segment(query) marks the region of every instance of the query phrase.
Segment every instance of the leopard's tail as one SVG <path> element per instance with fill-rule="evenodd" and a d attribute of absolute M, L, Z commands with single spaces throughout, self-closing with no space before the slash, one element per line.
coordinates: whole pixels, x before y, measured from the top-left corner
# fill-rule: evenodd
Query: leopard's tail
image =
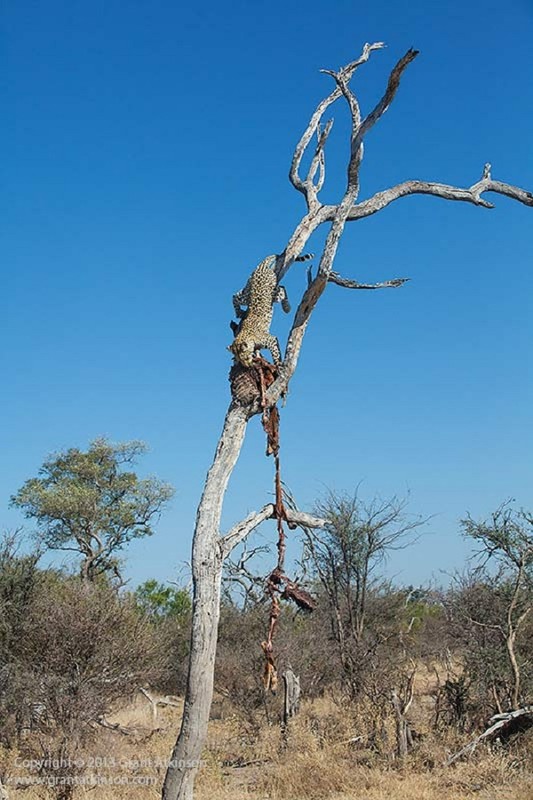
<path fill-rule="evenodd" d="M 298 256 L 293 260 L 296 262 L 303 262 L 311 259 L 315 257 L 313 253 L 309 253 L 307 254 L 303 254 Z"/>

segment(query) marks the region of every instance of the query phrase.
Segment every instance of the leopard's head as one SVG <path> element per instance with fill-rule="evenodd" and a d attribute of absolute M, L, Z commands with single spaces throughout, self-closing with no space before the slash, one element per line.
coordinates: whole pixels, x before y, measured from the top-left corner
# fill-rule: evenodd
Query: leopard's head
<path fill-rule="evenodd" d="M 242 365 L 248 368 L 252 367 L 255 349 L 254 343 L 246 340 L 240 340 L 237 338 L 228 348 Z"/>

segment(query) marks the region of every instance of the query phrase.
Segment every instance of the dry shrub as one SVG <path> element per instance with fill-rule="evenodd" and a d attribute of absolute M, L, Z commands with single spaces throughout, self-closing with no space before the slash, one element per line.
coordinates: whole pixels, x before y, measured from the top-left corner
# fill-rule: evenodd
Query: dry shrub
<path fill-rule="evenodd" d="M 75 762 L 84 751 L 98 740 L 98 725 L 111 708 L 126 702 L 139 687 L 159 674 L 159 654 L 152 627 L 139 615 L 131 598 L 122 598 L 106 583 L 93 583 L 51 572 L 43 574 L 27 607 L 21 636 L 10 647 L 9 680 L 3 690 L 9 701 L 3 705 L 7 708 L 16 708 L 15 721 L 18 733 L 18 751 L 22 757 L 59 763 L 60 767 L 44 765 L 39 770 L 39 777 L 61 778 L 83 773 Z M 56 786 L 53 791 L 60 800 L 73 796 L 72 786 Z"/>

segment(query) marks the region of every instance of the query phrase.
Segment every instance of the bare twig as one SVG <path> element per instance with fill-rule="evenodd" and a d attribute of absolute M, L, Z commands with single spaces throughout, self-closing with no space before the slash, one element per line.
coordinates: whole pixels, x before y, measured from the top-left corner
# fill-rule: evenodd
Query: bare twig
<path fill-rule="evenodd" d="M 255 605 L 265 600 L 264 586 L 265 582 L 264 576 L 258 575 L 252 572 L 247 566 L 248 562 L 255 558 L 259 553 L 267 553 L 271 550 L 268 546 L 262 545 L 248 549 L 245 543 L 243 550 L 236 561 L 226 558 L 224 565 L 224 580 L 225 589 L 235 586 L 239 587 L 243 596 L 244 608 L 246 608 L 250 601 Z"/>
<path fill-rule="evenodd" d="M 328 70 L 322 70 L 334 78 L 340 91 L 344 96 L 348 104 L 352 118 L 351 155 L 348 167 L 348 184 L 353 185 L 358 178 L 358 173 L 363 154 L 362 146 L 364 137 L 386 111 L 393 100 L 399 86 L 401 76 L 404 70 L 418 55 L 418 51 L 410 49 L 397 63 L 391 72 L 385 93 L 373 110 L 361 121 L 359 104 L 348 85 L 349 77 L 347 78 L 342 70 L 338 73 Z"/>
<path fill-rule="evenodd" d="M 318 125 L 317 128 L 317 145 L 305 182 L 303 183 L 309 208 L 312 209 L 317 208 L 319 204 L 318 197 L 318 192 L 322 189 L 325 178 L 325 146 L 333 125 L 333 120 L 329 120 L 322 131 Z M 319 175 L 316 185 L 314 181 L 318 169 Z"/>

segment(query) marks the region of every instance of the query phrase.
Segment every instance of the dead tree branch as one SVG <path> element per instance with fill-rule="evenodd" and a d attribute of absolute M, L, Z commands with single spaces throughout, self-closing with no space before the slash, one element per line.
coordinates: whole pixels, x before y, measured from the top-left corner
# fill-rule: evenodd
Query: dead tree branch
<path fill-rule="evenodd" d="M 224 557 L 226 556 L 257 527 L 264 521 L 275 517 L 275 511 L 274 504 L 271 503 L 266 505 L 258 512 L 251 512 L 245 519 L 238 523 L 223 537 L 219 540 L 222 553 Z M 304 512 L 297 510 L 291 510 L 287 509 L 287 521 L 301 527 L 320 528 L 324 526 L 325 520 Z"/>
<path fill-rule="evenodd" d="M 300 168 L 303 156 L 313 137 L 319 130 L 322 119 L 328 107 L 341 97 L 342 91 L 338 85 L 328 96 L 319 103 L 295 149 L 289 174 L 289 178 L 294 187 L 305 195 L 309 210 L 313 208 L 317 202 L 315 187 L 310 184 L 311 168 L 305 181 L 300 178 Z M 368 60 L 372 51 L 386 47 L 382 41 L 374 44 L 365 44 L 361 56 L 340 70 L 338 74 L 342 75 L 342 80 L 346 83 L 352 78 L 357 68 Z M 326 134 L 321 150 L 323 151 L 327 137 L 331 129 L 332 121 L 328 121 L 325 130 Z M 319 146 L 320 144 L 320 132 L 319 134 Z"/>
<path fill-rule="evenodd" d="M 331 272 L 328 278 L 328 281 L 344 288 L 363 290 L 372 290 L 384 288 L 396 288 L 402 285 L 411 279 L 408 278 L 398 278 L 373 284 L 361 283 L 357 281 L 344 278 L 335 272 Z"/>
<path fill-rule="evenodd" d="M 467 202 L 472 204 L 490 209 L 495 208 L 493 204 L 481 197 L 483 193 L 490 192 L 503 195 L 533 208 L 533 194 L 521 188 L 499 181 L 491 180 L 491 164 L 485 164 L 482 178 L 469 188 L 461 188 L 439 183 L 416 180 L 408 180 L 383 191 L 378 192 L 372 197 L 355 205 L 351 210 L 349 217 L 349 222 L 370 216 L 386 207 L 399 198 L 417 194 L 426 194 L 446 200 Z M 335 206 L 323 206 L 322 212 L 328 221 L 333 219 L 335 212 Z"/>
<path fill-rule="evenodd" d="M 503 734 L 507 736 L 511 735 L 516 730 L 521 731 L 533 727 L 533 706 L 529 705 L 522 708 L 509 712 L 504 712 L 493 716 L 489 721 L 489 727 L 472 741 L 460 750 L 448 758 L 446 762 L 446 766 L 450 766 L 462 758 L 472 755 L 479 744 L 485 741 L 490 741 Z"/>
<path fill-rule="evenodd" d="M 236 546 L 242 541 L 256 528 L 263 522 L 268 519 L 272 518 L 274 506 L 271 502 L 262 508 L 259 512 L 252 512 L 244 519 L 232 527 L 232 529 L 224 536 L 220 538 L 219 544 L 223 558 L 229 555 Z"/>

